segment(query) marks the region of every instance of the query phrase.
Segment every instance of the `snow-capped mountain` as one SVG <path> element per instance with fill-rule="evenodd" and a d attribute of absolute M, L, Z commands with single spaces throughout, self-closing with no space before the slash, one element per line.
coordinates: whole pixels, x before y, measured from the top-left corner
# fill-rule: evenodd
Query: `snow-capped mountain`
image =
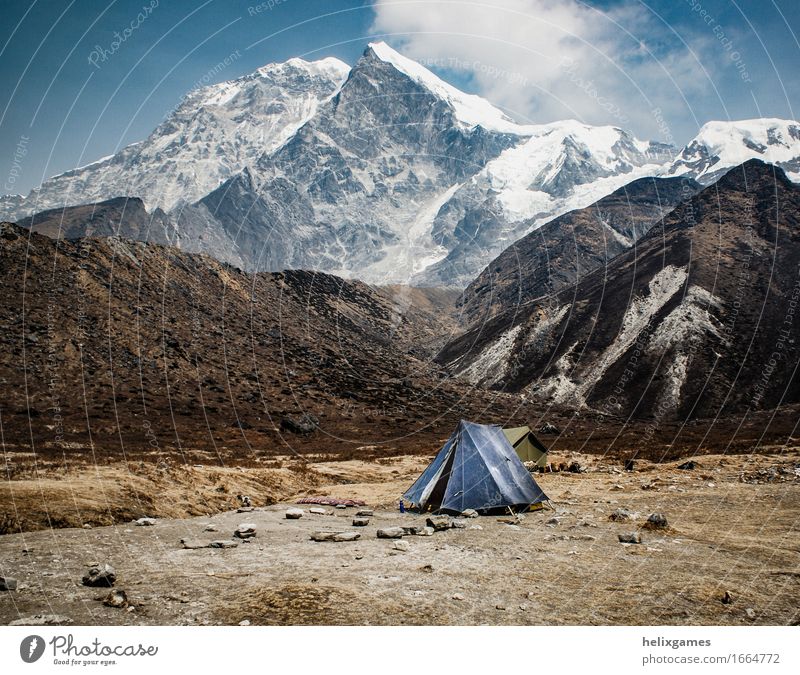
<path fill-rule="evenodd" d="M 139 196 L 150 210 L 157 207 L 168 211 L 183 202 L 194 202 L 207 194 L 233 175 L 254 164 L 260 155 L 271 152 L 294 134 L 316 111 L 319 105 L 337 91 L 349 72 L 349 66 L 333 57 L 314 62 L 294 58 L 284 63 L 268 65 L 247 76 L 191 91 L 174 111 L 144 141 L 130 145 L 113 155 L 53 177 L 23 199 L 13 197 L 0 199 L 0 219 L 15 219 L 43 210 L 125 196 Z"/>
<path fill-rule="evenodd" d="M 797 123 L 766 120 L 727 125 L 709 124 L 678 156 L 670 145 L 641 141 L 615 126 L 594 127 L 570 120 L 541 125 L 519 125 L 483 98 L 462 92 L 383 43 L 372 43 L 352 68 L 333 58 L 310 63 L 299 59 L 267 66 L 248 76 L 190 92 L 179 107 L 144 141 L 94 163 L 50 179 L 27 197 L 0 197 L 0 218 L 15 220 L 42 210 L 127 196 L 140 197 L 149 211 L 165 209 L 170 222 L 162 227 L 183 249 L 204 252 L 248 270 L 315 269 L 377 283 L 412 282 L 421 285 L 465 286 L 505 247 L 561 214 L 587 206 L 636 179 L 647 175 L 688 175 L 709 183 L 722 168 L 755 156 L 779 163 L 789 172 L 800 170 L 800 141 Z"/>
<path fill-rule="evenodd" d="M 729 169 L 751 159 L 757 159 L 782 167 L 793 182 L 800 182 L 800 122 L 770 118 L 727 122 L 715 121 L 706 123 L 695 138 L 684 148 L 666 171 L 671 175 L 688 175 L 703 184 L 711 184 Z"/>

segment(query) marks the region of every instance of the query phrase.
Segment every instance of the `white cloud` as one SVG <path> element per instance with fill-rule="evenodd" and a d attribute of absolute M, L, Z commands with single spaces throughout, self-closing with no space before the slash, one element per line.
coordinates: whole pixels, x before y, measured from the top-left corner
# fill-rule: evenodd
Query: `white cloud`
<path fill-rule="evenodd" d="M 611 124 L 631 129 L 643 136 L 680 142 L 679 132 L 665 126 L 661 119 L 692 118 L 684 97 L 690 99 L 710 87 L 700 62 L 706 42 L 695 38 L 691 46 L 695 55 L 662 23 L 639 4 L 621 3 L 604 12 L 574 0 L 492 0 L 469 2 L 420 1 L 376 3 L 372 30 L 405 54 L 441 73 L 470 78 L 478 92 L 519 120 L 529 122 L 544 122 L 573 117 L 592 124 Z"/>

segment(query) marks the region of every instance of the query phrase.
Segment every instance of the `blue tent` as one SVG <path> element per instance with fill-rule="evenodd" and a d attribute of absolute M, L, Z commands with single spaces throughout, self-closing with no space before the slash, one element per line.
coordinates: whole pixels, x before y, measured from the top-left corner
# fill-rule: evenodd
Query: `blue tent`
<path fill-rule="evenodd" d="M 509 507 L 518 510 L 548 499 L 524 466 L 500 427 L 495 425 L 481 425 L 462 420 L 455 431 L 431 463 L 403 497 L 417 509 L 459 513 L 470 508 L 479 511 L 487 511 Z"/>

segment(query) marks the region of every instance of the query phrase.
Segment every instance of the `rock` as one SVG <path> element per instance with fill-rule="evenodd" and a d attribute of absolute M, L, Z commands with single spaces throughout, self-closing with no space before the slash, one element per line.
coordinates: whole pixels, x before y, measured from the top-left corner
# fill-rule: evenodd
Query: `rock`
<path fill-rule="evenodd" d="M 252 523 L 241 523 L 238 527 L 234 533 L 233 536 L 240 539 L 248 539 L 256 536 L 256 525 Z"/>
<path fill-rule="evenodd" d="M 63 615 L 53 614 L 38 614 L 33 616 L 21 618 L 10 622 L 8 626 L 34 626 L 61 625 L 72 624 L 73 620 L 69 617 Z"/>
<path fill-rule="evenodd" d="M 254 507 L 250 506 L 245 506 L 237 508 L 237 513 L 249 513 L 254 511 Z"/>
<path fill-rule="evenodd" d="M 586 471 L 586 470 L 580 463 L 576 461 L 572 461 L 567 468 L 568 472 L 573 473 L 582 473 Z"/>
<path fill-rule="evenodd" d="M 652 513 L 648 518 L 644 526 L 649 529 L 664 529 L 668 527 L 668 523 L 667 519 L 663 514 L 659 513 Z"/>
<path fill-rule="evenodd" d="M 454 600 L 458 601 L 462 601 L 465 599 L 463 595 L 459 593 L 455 593 L 450 597 Z"/>
<path fill-rule="evenodd" d="M 377 537 L 379 538 L 398 539 L 403 537 L 405 533 L 402 527 L 388 527 L 390 528 L 377 529 Z"/>
<path fill-rule="evenodd" d="M 318 515 L 328 515 L 328 513 L 326 509 L 317 507 L 314 507 L 309 509 L 309 513 L 311 514 Z"/>
<path fill-rule="evenodd" d="M 181 539 L 181 543 L 185 549 L 200 549 L 209 547 L 209 543 L 191 539 Z"/>
<path fill-rule="evenodd" d="M 286 417 L 281 420 L 280 425 L 281 430 L 287 431 L 294 434 L 305 435 L 313 433 L 317 428 L 319 423 L 318 419 L 312 415 L 308 414 L 304 414 L 300 418 L 296 419 L 291 417 Z"/>
<path fill-rule="evenodd" d="M 697 462 L 693 460 L 689 460 L 677 466 L 677 469 L 684 470 L 693 470 L 699 466 Z"/>
<path fill-rule="evenodd" d="M 295 508 L 291 508 L 286 511 L 285 516 L 286 519 L 299 519 L 304 515 L 304 511 L 301 509 Z"/>
<path fill-rule="evenodd" d="M 231 540 L 216 540 L 211 542 L 208 546 L 211 548 L 234 548 L 238 546 L 238 542 Z"/>
<path fill-rule="evenodd" d="M 427 527 L 432 527 L 436 531 L 441 531 L 449 529 L 452 527 L 451 520 L 448 516 L 432 516 L 427 518 L 426 523 Z"/>
<path fill-rule="evenodd" d="M 152 518 L 147 517 L 143 517 L 134 521 L 137 526 L 153 526 L 156 524 L 156 520 Z"/>
<path fill-rule="evenodd" d="M 632 519 L 633 514 L 629 511 L 622 508 L 615 509 L 610 515 L 609 519 L 613 521 L 620 522 L 628 521 Z"/>
<path fill-rule="evenodd" d="M 733 602 L 733 598 L 732 594 L 728 591 L 726 590 L 721 599 L 722 604 L 732 604 Z"/>
<path fill-rule="evenodd" d="M 495 608 L 496 610 L 500 611 L 504 611 L 506 610 L 506 606 L 502 604 L 497 604 Z"/>
<path fill-rule="evenodd" d="M 250 625 L 250 621 L 245 619 L 245 620 L 240 621 L 239 624 L 241 626 L 248 626 Z"/>
<path fill-rule="evenodd" d="M 629 472 L 633 472 L 635 469 L 635 461 L 631 459 L 629 459 L 625 461 L 624 466 L 624 470 Z"/>
<path fill-rule="evenodd" d="M 82 578 L 83 585 L 93 587 L 109 587 L 113 586 L 116 580 L 116 573 L 113 567 L 105 563 L 102 567 L 98 565 L 90 567 L 86 574 Z"/>
<path fill-rule="evenodd" d="M 217 526 L 213 524 L 208 524 L 204 529 L 204 531 L 209 532 L 217 532 L 218 530 Z"/>
<path fill-rule="evenodd" d="M 17 586 L 18 582 L 15 578 L 7 577 L 0 577 L 0 591 L 13 591 L 17 590 Z"/>
<path fill-rule="evenodd" d="M 473 509 L 466 509 L 460 514 L 462 518 L 477 518 L 479 515 L 477 511 Z"/>
<path fill-rule="evenodd" d="M 476 524 L 471 526 L 467 529 L 474 530 L 481 530 L 484 528 L 480 525 Z"/>
<path fill-rule="evenodd" d="M 342 532 L 337 534 L 333 537 L 333 541 L 338 542 L 343 542 L 354 541 L 360 538 L 361 534 L 356 532 Z"/>
<path fill-rule="evenodd" d="M 556 517 L 551 517 L 553 518 L 548 519 L 545 524 L 550 527 L 555 527 L 559 525 L 560 525 L 561 521 L 560 519 Z"/>
<path fill-rule="evenodd" d="M 368 518 L 357 518 L 359 517 L 352 519 L 352 526 L 355 527 L 363 527 L 368 526 L 370 522 Z"/>
<path fill-rule="evenodd" d="M 557 427 L 551 423 L 545 421 L 539 428 L 539 433 L 544 434 L 551 434 L 556 435 L 561 433 Z"/>
<path fill-rule="evenodd" d="M 745 613 L 748 618 L 750 619 L 754 619 L 756 618 L 756 614 L 753 608 L 747 608 L 745 609 Z"/>
<path fill-rule="evenodd" d="M 372 509 L 360 509 L 355 515 L 358 517 L 372 517 L 374 514 Z"/>
<path fill-rule="evenodd" d="M 432 527 L 427 526 L 423 527 L 417 529 L 419 530 L 415 533 L 418 536 L 432 536 L 435 531 Z"/>
<path fill-rule="evenodd" d="M 637 532 L 631 532 L 627 533 L 623 533 L 618 535 L 618 539 L 620 543 L 636 544 L 640 544 L 642 543 L 640 534 Z"/>
<path fill-rule="evenodd" d="M 610 490 L 615 491 L 622 491 L 624 490 L 624 486 L 620 484 L 615 484 L 611 486 Z"/>
<path fill-rule="evenodd" d="M 455 529 L 466 529 L 467 525 L 466 520 L 462 519 L 452 519 L 451 523 L 451 527 Z"/>
<path fill-rule="evenodd" d="M 401 540 L 393 542 L 392 548 L 399 551 L 406 552 L 410 550 L 410 544 L 406 541 Z"/>
<path fill-rule="evenodd" d="M 129 604 L 126 592 L 123 590 L 116 589 L 112 591 L 104 598 L 103 603 L 106 606 L 117 608 L 125 608 Z"/>
<path fill-rule="evenodd" d="M 316 531 L 311 534 L 311 540 L 318 542 L 323 542 L 327 541 L 340 542 L 354 541 L 360 538 L 360 533 L 354 532 L 346 532 Z"/>
<path fill-rule="evenodd" d="M 92 525 L 88 523 L 86 523 L 82 525 L 83 529 L 92 529 Z M 53 616 L 55 616 L 54 614 Z"/>
<path fill-rule="evenodd" d="M 335 507 L 336 509 L 343 510 L 348 508 L 348 505 L 344 504 L 339 504 L 335 505 Z"/>

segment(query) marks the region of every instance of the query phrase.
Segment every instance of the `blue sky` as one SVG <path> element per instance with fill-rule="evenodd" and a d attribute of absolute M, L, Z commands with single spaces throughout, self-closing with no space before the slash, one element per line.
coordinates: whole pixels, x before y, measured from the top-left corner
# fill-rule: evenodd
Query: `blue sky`
<path fill-rule="evenodd" d="M 332 55 L 354 64 L 370 39 L 383 39 L 404 53 L 423 62 L 457 86 L 481 94 L 522 121 L 545 122 L 567 117 L 627 127 L 641 137 L 684 143 L 709 119 L 739 119 L 759 116 L 797 119 L 800 114 L 800 2 L 796 0 L 627 0 L 596 2 L 537 0 L 416 0 L 381 3 L 346 0 L 296 0 L 179 2 L 174 0 L 4 2 L 0 39 L 0 178 L 5 178 L 16 161 L 16 192 L 25 192 L 49 176 L 112 153 L 131 142 L 144 138 L 204 74 L 237 49 L 239 56 L 214 79 L 233 79 L 269 62 L 300 56 L 311 59 Z M 115 31 L 127 38 L 115 45 Z M 16 149 L 24 144 L 24 158 Z"/>

